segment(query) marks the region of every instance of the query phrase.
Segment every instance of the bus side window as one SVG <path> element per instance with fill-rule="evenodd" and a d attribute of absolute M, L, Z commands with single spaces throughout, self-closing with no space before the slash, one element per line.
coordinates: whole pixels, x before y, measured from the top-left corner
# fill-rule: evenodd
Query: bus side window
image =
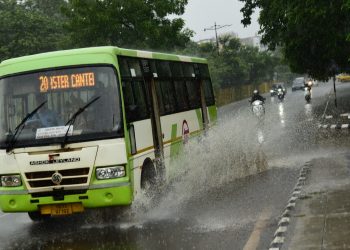
<path fill-rule="evenodd" d="M 211 106 L 215 104 L 215 100 L 213 92 L 212 87 L 211 81 L 208 79 L 203 81 L 204 85 L 204 89 L 206 102 L 207 106 Z"/>
<path fill-rule="evenodd" d="M 156 59 L 155 64 L 158 76 L 158 78 L 156 81 L 156 85 L 158 100 L 159 100 L 160 112 L 161 115 L 173 113 L 175 112 L 176 105 L 175 101 L 174 92 L 174 88 L 171 81 L 172 77 L 171 67 L 169 61 L 157 61 Z"/>
<path fill-rule="evenodd" d="M 188 77 L 186 78 L 190 77 L 193 78 L 191 77 L 195 77 L 195 74 L 193 64 L 187 63 L 183 64 L 182 63 L 182 68 L 184 76 L 184 77 Z"/>
<path fill-rule="evenodd" d="M 143 86 L 143 82 L 139 81 L 123 81 L 123 89 L 125 106 L 126 116 L 127 121 L 130 122 L 137 121 L 145 119 L 149 117 L 149 112 L 148 114 L 146 103 Z"/>
<path fill-rule="evenodd" d="M 161 82 L 156 80 L 155 85 L 157 96 L 158 103 L 160 115 L 164 115 L 165 111 L 165 109 L 163 99 L 162 89 L 160 85 L 161 85 Z"/>
<path fill-rule="evenodd" d="M 177 112 L 179 112 L 184 111 L 189 109 L 189 104 L 188 95 L 185 83 L 183 68 L 185 68 L 185 66 L 183 66 L 183 63 L 176 62 L 172 62 L 171 65 L 171 69 L 174 82 L 174 86 L 176 102 L 177 106 Z M 191 74 L 188 70 L 186 71 L 188 75 L 192 75 Z"/>
<path fill-rule="evenodd" d="M 186 88 L 185 83 L 184 81 L 176 81 L 174 82 L 175 88 L 176 98 L 178 109 L 178 111 L 182 111 L 190 109 L 189 108 L 189 103 L 188 96 Z"/>
<path fill-rule="evenodd" d="M 120 68 L 120 72 L 122 77 L 131 77 L 131 72 L 130 72 L 127 60 L 124 58 L 120 58 L 119 62 Z"/>
<path fill-rule="evenodd" d="M 215 100 L 212 88 L 212 84 L 210 80 L 210 76 L 209 72 L 208 65 L 204 64 L 198 64 L 199 68 L 201 77 L 203 80 L 204 87 L 204 91 L 206 103 L 209 107 L 210 106 L 215 104 Z"/>
<path fill-rule="evenodd" d="M 190 106 L 192 108 L 199 108 L 201 104 L 200 99 L 200 94 L 198 82 L 194 80 L 190 81 L 186 81 L 187 93 L 188 91 Z"/>
<path fill-rule="evenodd" d="M 176 110 L 176 104 L 174 94 L 174 87 L 171 81 L 167 80 L 163 81 L 157 81 L 157 91 L 158 99 L 162 105 L 160 105 L 160 108 L 161 114 L 165 114 L 174 113 Z"/>

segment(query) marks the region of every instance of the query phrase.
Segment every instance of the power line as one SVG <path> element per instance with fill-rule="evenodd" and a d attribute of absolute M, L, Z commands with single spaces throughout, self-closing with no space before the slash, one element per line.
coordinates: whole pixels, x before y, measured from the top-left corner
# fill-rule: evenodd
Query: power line
<path fill-rule="evenodd" d="M 222 28 L 231 26 L 233 24 L 225 25 L 217 25 L 215 21 L 214 26 L 208 28 L 204 28 L 204 32 L 208 30 L 213 30 L 215 31 L 216 45 L 218 53 L 219 53 L 219 43 L 218 39 L 217 30 L 221 29 Z"/>

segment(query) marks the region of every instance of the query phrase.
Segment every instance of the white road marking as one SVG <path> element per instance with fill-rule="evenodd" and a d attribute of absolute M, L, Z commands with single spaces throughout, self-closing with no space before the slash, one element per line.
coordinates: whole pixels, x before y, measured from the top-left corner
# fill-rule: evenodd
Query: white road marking
<path fill-rule="evenodd" d="M 287 205 L 287 209 L 294 208 L 295 206 L 295 201 L 294 203 L 290 203 Z"/>
<path fill-rule="evenodd" d="M 290 198 L 289 202 L 295 202 L 297 198 L 297 197 L 294 196 Z"/>
<path fill-rule="evenodd" d="M 300 172 L 300 175 L 298 179 L 298 183 L 295 187 L 291 198 L 289 199 L 287 207 L 282 215 L 282 217 L 278 224 L 278 228 L 275 232 L 273 241 L 271 242 L 269 250 L 276 250 L 276 249 L 280 250 L 280 249 L 284 242 L 284 236 L 288 228 L 288 226 L 290 219 L 290 214 L 291 210 L 293 210 L 296 204 L 296 200 L 298 199 L 297 194 L 298 196 L 301 192 L 301 185 L 299 185 L 299 183 L 303 183 L 306 179 L 305 174 L 306 171 L 309 167 L 310 163 L 308 161 L 302 168 Z"/>
<path fill-rule="evenodd" d="M 346 129 L 349 128 L 349 124 L 342 124 L 341 127 L 342 129 Z"/>
<path fill-rule="evenodd" d="M 279 224 L 285 223 L 289 223 L 290 219 L 287 217 L 283 217 L 279 222 Z"/>
<path fill-rule="evenodd" d="M 298 195 L 302 192 L 298 191 L 293 192 L 293 195 Z"/>
<path fill-rule="evenodd" d="M 271 243 L 276 244 L 280 244 L 284 243 L 284 241 L 285 237 L 275 237 L 274 241 Z"/>
<path fill-rule="evenodd" d="M 287 227 L 285 226 L 281 226 L 277 229 L 279 230 L 276 230 L 275 235 L 274 233 L 275 236 L 280 233 L 283 233 L 287 231 Z"/>

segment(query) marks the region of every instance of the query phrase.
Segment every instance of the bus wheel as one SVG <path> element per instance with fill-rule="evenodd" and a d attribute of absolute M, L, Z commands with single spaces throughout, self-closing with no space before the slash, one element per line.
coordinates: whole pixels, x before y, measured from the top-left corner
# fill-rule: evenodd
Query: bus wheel
<path fill-rule="evenodd" d="M 141 187 L 142 189 L 148 191 L 146 192 L 151 192 L 155 190 L 157 185 L 157 176 L 155 167 L 152 161 L 148 158 L 149 159 L 146 159 L 143 165 L 141 175 Z"/>
<path fill-rule="evenodd" d="M 32 212 L 28 212 L 28 215 L 32 221 L 44 221 L 49 219 L 50 217 L 50 215 L 42 215 L 39 211 L 36 211 Z"/>

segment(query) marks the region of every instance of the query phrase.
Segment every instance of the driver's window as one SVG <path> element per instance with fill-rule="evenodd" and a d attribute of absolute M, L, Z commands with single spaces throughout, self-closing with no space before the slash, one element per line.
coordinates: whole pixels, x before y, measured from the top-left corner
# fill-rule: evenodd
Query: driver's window
<path fill-rule="evenodd" d="M 27 111 L 25 108 L 25 99 L 22 95 L 21 97 L 16 97 L 12 99 L 12 105 L 15 112 L 14 113 L 13 119 L 11 123 L 12 123 L 11 126 L 13 130 L 15 126 L 21 122 L 21 120 L 25 115 Z"/>

